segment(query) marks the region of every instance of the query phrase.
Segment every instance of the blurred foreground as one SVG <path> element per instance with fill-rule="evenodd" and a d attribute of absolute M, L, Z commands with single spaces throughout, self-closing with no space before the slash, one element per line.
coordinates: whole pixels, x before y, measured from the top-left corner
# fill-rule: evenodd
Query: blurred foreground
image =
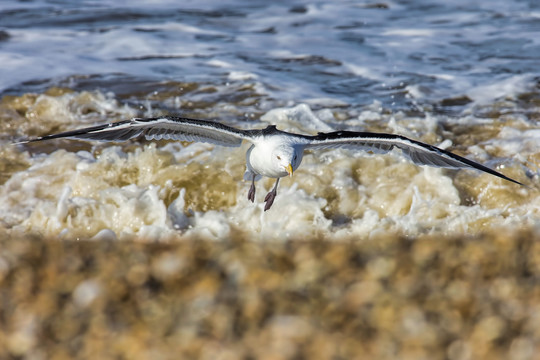
<path fill-rule="evenodd" d="M 540 351 L 540 238 L 537 231 L 514 231 L 511 235 L 499 232 L 467 238 L 422 237 L 415 239 L 391 236 L 372 240 L 357 239 L 349 242 L 331 242 L 326 240 L 271 242 L 194 240 L 170 243 L 148 243 L 124 241 L 54 241 L 36 238 L 10 239 L 3 235 L 0 244 L 0 358 L 9 359 L 286 359 L 535 359 Z"/>

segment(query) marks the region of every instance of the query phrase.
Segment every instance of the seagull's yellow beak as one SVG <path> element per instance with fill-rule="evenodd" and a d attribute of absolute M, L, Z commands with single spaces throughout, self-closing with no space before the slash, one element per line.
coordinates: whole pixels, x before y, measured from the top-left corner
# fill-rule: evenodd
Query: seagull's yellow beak
<path fill-rule="evenodd" d="M 291 164 L 288 164 L 285 169 L 286 169 L 286 170 L 290 177 L 292 177 L 293 173 L 293 169 Z"/>

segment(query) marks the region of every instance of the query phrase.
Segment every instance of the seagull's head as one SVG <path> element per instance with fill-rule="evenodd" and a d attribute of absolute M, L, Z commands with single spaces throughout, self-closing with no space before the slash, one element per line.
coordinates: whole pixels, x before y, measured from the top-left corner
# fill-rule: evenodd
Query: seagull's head
<path fill-rule="evenodd" d="M 295 148 L 290 146 L 282 146 L 274 149 L 272 156 L 274 165 L 282 171 L 286 172 L 289 176 L 293 176 L 293 171 L 297 168 L 300 163 L 301 159 L 301 153 L 295 150 Z"/>

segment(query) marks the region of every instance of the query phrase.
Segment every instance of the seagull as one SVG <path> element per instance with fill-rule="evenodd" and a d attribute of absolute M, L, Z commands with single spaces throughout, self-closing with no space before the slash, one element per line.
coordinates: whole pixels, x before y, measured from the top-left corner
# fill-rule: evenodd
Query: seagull
<path fill-rule="evenodd" d="M 482 171 L 519 185 L 523 184 L 483 165 L 440 148 L 398 134 L 349 131 L 320 132 L 316 135 L 305 135 L 278 130 L 275 125 L 270 125 L 263 129 L 244 130 L 213 121 L 170 116 L 148 118 L 136 118 L 39 137 L 16 143 L 21 144 L 63 138 L 104 141 L 124 141 L 144 135 L 147 140 L 172 140 L 209 143 L 222 146 L 237 147 L 244 141 L 251 143 L 246 155 L 246 169 L 244 180 L 252 181 L 248 194 L 248 201 L 255 202 L 255 182 L 262 177 L 276 178 L 275 184 L 271 191 L 266 195 L 264 211 L 270 209 L 276 197 L 278 184 L 282 177 L 292 176 L 300 165 L 305 150 L 335 148 L 342 148 L 368 151 L 374 153 L 386 153 L 395 148 L 400 149 L 414 164 L 456 169 L 471 168 Z"/>

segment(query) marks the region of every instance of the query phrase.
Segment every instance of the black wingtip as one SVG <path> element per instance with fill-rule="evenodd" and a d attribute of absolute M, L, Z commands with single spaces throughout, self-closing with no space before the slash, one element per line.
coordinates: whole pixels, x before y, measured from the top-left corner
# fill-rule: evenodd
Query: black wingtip
<path fill-rule="evenodd" d="M 526 185 L 503 174 L 495 170 L 483 165 L 463 157 L 461 157 L 455 154 L 444 151 L 445 153 L 450 154 L 453 158 L 458 159 L 469 166 L 476 169 L 487 173 L 505 180 L 516 184 L 522 186 L 527 187 Z"/>
<path fill-rule="evenodd" d="M 16 146 L 22 145 L 26 144 L 36 142 L 43 140 L 43 137 L 37 137 L 39 138 L 34 138 L 30 139 L 22 140 L 14 142 L 13 142 L 9 145 Z"/>
<path fill-rule="evenodd" d="M 520 182 L 515 180 L 500 173 L 497 174 L 499 174 L 498 176 L 503 179 L 519 185 L 522 186 L 527 187 L 526 185 Z"/>
<path fill-rule="evenodd" d="M 469 166 L 485 172 L 489 174 L 493 175 L 502 179 L 516 184 L 524 187 L 529 188 L 528 186 L 503 174 L 497 171 L 480 164 L 474 162 L 470 160 L 466 159 L 469 162 Z"/>

